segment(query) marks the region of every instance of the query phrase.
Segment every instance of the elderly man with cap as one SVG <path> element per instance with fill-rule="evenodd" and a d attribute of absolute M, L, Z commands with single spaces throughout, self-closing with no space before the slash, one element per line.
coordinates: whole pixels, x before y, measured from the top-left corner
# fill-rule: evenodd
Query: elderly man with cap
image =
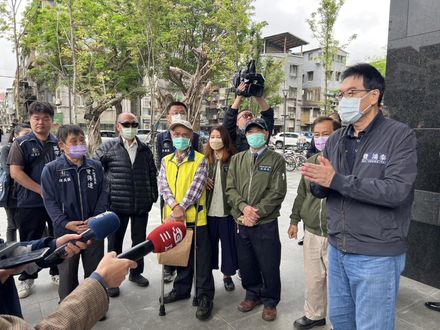
<path fill-rule="evenodd" d="M 240 152 L 232 157 L 228 173 L 226 191 L 228 203 L 231 207 L 231 214 L 237 222 L 237 243 L 238 261 L 242 279 L 242 284 L 246 292 L 245 299 L 237 306 L 241 312 L 249 312 L 260 304 L 264 305 L 262 318 L 267 321 L 275 320 L 277 313 L 276 307 L 280 300 L 281 283 L 280 278 L 281 245 L 280 241 L 277 218 L 280 214 L 280 208 L 286 194 L 286 176 L 285 161 L 281 155 L 267 148 L 266 143 L 269 133 L 266 123 L 263 119 L 254 119 L 247 124 L 244 131 L 251 150 Z"/>
<path fill-rule="evenodd" d="M 176 150 L 162 159 L 159 180 L 160 193 L 164 201 L 163 216 L 165 222 L 176 221 L 186 222 L 188 227 L 194 227 L 197 216 L 197 229 L 195 233 L 197 242 L 196 257 L 196 294 L 198 302 L 196 317 L 201 320 L 209 319 L 213 307 L 214 289 L 214 281 L 211 266 L 211 248 L 207 224 L 206 199 L 206 192 L 205 187 L 208 176 L 208 164 L 203 155 L 191 148 L 191 141 L 193 137 L 193 130 L 191 125 L 188 121 L 181 119 L 175 119 L 170 126 L 170 129 L 173 145 Z M 194 254 L 192 248 L 187 267 L 177 267 L 177 276 L 174 281 L 172 291 L 163 298 L 165 304 L 189 298 L 191 290 L 194 267 Z"/>
<path fill-rule="evenodd" d="M 246 110 L 239 112 L 240 106 L 245 96 L 237 95 L 232 105 L 225 113 L 223 121 L 223 126 L 227 129 L 231 139 L 235 144 L 237 152 L 245 151 L 249 149 L 249 145 L 244 132 L 247 123 L 254 118 L 253 114 L 250 110 Z M 274 111 L 265 100 L 263 97 L 253 97 L 262 110 L 261 113 L 261 117 L 266 122 L 268 134 L 267 141 L 268 141 L 274 127 Z M 246 84 L 242 83 L 238 88 L 243 91 L 246 88 Z"/>

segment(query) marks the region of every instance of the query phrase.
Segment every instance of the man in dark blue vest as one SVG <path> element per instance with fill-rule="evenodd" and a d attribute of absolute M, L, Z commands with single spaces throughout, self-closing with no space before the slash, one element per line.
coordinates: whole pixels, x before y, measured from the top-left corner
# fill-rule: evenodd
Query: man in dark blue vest
<path fill-rule="evenodd" d="M 49 234 L 53 237 L 53 229 L 51 220 L 44 207 L 40 182 L 41 182 L 41 174 L 45 164 L 53 160 L 60 155 L 57 138 L 49 132 L 52 128 L 54 113 L 54 109 L 49 103 L 36 101 L 31 104 L 29 108 L 29 118 L 32 132 L 25 136 L 17 138 L 12 145 L 9 153 L 7 162 L 10 167 L 10 176 L 19 184 L 17 190 L 17 204 L 16 219 L 18 226 L 21 241 L 28 241 L 40 239 L 42 236 L 47 222 L 49 229 Z M 34 280 L 38 277 L 38 273 L 30 274 L 23 272 L 19 278 L 20 283 L 18 292 L 20 299 L 30 295 Z M 58 268 L 55 266 L 50 268 L 50 273 L 55 284 L 58 284 Z"/>
<path fill-rule="evenodd" d="M 156 168 L 160 170 L 162 158 L 169 154 L 174 153 L 175 149 L 173 145 L 170 130 L 168 129 L 167 131 L 159 133 L 156 138 L 156 152 L 155 156 Z M 187 120 L 187 116 L 188 110 L 186 105 L 182 102 L 175 101 L 167 105 L 166 112 L 166 116 L 167 122 L 169 127 L 174 120 L 179 119 Z M 164 281 L 168 283 L 172 282 L 175 272 L 175 267 L 169 266 L 165 266 L 164 273 Z M 203 153 L 203 146 L 197 133 L 193 132 L 192 145 L 191 147 L 195 150 Z M 161 211 L 163 207 L 163 201 L 161 197 Z"/>

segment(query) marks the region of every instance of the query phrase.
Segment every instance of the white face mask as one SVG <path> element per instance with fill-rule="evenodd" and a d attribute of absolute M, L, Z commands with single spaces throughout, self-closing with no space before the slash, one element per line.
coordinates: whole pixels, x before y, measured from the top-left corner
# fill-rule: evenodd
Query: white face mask
<path fill-rule="evenodd" d="M 186 122 L 187 118 L 186 117 L 188 116 L 180 114 L 174 114 L 176 115 L 172 115 L 171 118 L 171 122 L 173 122 L 177 120 L 185 120 Z"/>
<path fill-rule="evenodd" d="M 371 103 L 367 108 L 362 111 L 360 110 L 361 100 L 370 93 L 367 94 L 360 98 L 347 98 L 343 97 L 339 102 L 338 108 L 338 112 L 341 118 L 343 125 L 348 125 L 353 124 L 360 120 L 360 118 L 371 108 Z"/>

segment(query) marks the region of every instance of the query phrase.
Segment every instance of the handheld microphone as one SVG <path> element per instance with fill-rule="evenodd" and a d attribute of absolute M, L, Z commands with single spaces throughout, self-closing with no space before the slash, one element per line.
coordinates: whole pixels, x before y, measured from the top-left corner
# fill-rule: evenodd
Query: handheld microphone
<path fill-rule="evenodd" d="M 165 252 L 175 247 L 178 243 L 182 241 L 186 234 L 186 228 L 184 224 L 180 222 L 172 222 L 161 225 L 153 230 L 147 237 L 147 241 L 138 244 L 125 252 L 122 253 L 117 256 L 119 258 L 124 258 L 136 261 L 140 259 L 149 253 L 154 251 L 154 253 L 160 253 Z"/>
<path fill-rule="evenodd" d="M 88 229 L 81 234 L 79 241 L 83 242 L 87 242 L 88 240 L 93 239 L 101 241 L 114 232 L 119 228 L 120 222 L 118 217 L 114 212 L 108 211 L 91 218 L 88 223 Z M 57 248 L 55 251 L 45 258 L 45 262 L 52 262 L 57 259 L 65 257 L 67 253 L 65 249 L 68 243 L 66 243 Z M 74 244 L 78 240 L 73 240 L 69 242 Z"/>

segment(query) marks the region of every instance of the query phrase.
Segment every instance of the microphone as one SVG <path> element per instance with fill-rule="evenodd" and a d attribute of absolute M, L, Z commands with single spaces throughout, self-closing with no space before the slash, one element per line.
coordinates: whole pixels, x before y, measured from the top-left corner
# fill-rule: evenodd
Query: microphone
<path fill-rule="evenodd" d="M 81 234 L 79 241 L 84 242 L 94 238 L 96 240 L 101 241 L 114 232 L 119 228 L 120 222 L 118 216 L 114 213 L 110 211 L 107 211 L 89 219 L 88 226 L 89 228 Z M 65 243 L 59 247 L 52 253 L 47 257 L 45 258 L 45 262 L 52 262 L 57 259 L 65 257 L 67 253 L 65 249 L 68 243 Z M 69 242 L 74 244 L 78 240 L 73 240 Z"/>
<path fill-rule="evenodd" d="M 147 241 L 138 244 L 125 252 L 118 255 L 117 258 L 124 258 L 136 261 L 140 259 L 151 252 L 157 253 L 161 253 L 169 250 L 176 246 L 180 242 L 182 241 L 186 234 L 186 228 L 184 224 L 180 222 L 171 222 L 159 226 L 152 231 L 147 237 Z"/>

